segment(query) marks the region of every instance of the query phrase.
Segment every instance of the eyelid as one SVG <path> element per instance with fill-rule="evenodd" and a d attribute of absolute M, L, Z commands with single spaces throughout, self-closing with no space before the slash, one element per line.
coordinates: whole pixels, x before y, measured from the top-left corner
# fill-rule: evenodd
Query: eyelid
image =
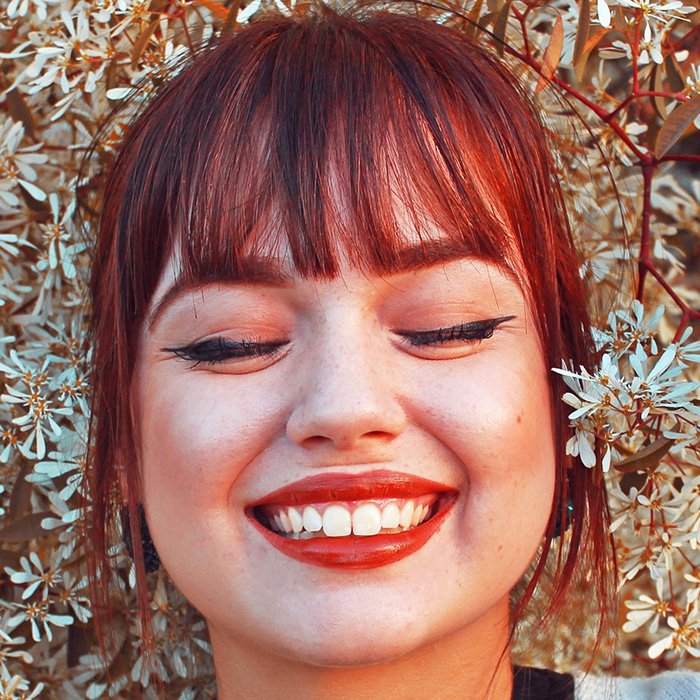
<path fill-rule="evenodd" d="M 194 363 L 191 368 L 201 365 L 212 366 L 238 360 L 241 361 L 258 359 L 273 355 L 282 348 L 290 344 L 290 340 L 268 341 L 262 341 L 254 339 L 244 339 L 233 341 L 221 336 L 216 336 L 187 345 L 178 347 L 163 347 L 160 351 L 171 353 L 181 359 Z M 236 351 L 244 351 L 239 354 L 229 354 Z M 220 352 L 223 356 L 217 358 L 216 354 Z"/>
<path fill-rule="evenodd" d="M 419 345 L 426 345 L 432 342 L 447 342 L 451 339 L 442 336 L 453 334 L 463 334 L 462 339 L 470 333 L 474 333 L 475 339 L 485 338 L 490 337 L 496 328 L 506 322 L 517 318 L 513 315 L 473 321 L 446 327 L 421 330 L 398 330 L 394 332 L 412 344 Z M 423 342 L 412 342 L 417 338 L 422 339 Z M 458 336 L 452 340 L 460 340 Z"/>

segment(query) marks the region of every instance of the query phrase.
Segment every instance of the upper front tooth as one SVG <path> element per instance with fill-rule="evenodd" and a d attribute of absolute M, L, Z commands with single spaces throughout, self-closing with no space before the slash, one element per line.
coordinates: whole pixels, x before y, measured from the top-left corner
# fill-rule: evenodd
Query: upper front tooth
<path fill-rule="evenodd" d="M 381 524 L 382 528 L 395 528 L 399 526 L 400 511 L 398 506 L 395 502 L 391 502 L 382 509 L 381 520 Z"/>
<path fill-rule="evenodd" d="M 352 521 L 350 512 L 342 506 L 336 505 L 332 505 L 325 509 L 322 519 L 322 527 L 325 534 L 330 537 L 337 537 L 346 536 L 350 534 L 352 530 Z"/>
<path fill-rule="evenodd" d="M 303 528 L 303 522 L 301 513 L 294 507 L 290 507 L 288 510 L 288 514 L 291 525 L 294 533 L 299 533 Z"/>
<path fill-rule="evenodd" d="M 352 515 L 352 530 L 354 535 L 374 535 L 380 532 L 382 526 L 380 509 L 374 504 L 368 503 L 359 506 L 354 511 Z"/>
<path fill-rule="evenodd" d="M 399 524 L 403 527 L 407 528 L 407 527 L 411 526 L 413 517 L 414 509 L 414 503 L 412 500 L 408 500 L 401 509 L 400 513 Z"/>
<path fill-rule="evenodd" d="M 303 526 L 306 531 L 311 532 L 319 532 L 322 528 L 323 522 L 321 517 L 317 510 L 312 506 L 306 506 L 303 511 Z"/>

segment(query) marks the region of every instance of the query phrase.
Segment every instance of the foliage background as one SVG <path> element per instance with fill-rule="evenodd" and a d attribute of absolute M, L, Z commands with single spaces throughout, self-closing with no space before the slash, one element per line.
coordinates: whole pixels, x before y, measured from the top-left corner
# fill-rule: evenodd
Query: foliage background
<path fill-rule="evenodd" d="M 262 1 L 179 0 L 0 0 L 0 369 L 3 384 L 0 417 L 0 698 L 157 697 L 152 673 L 162 678 L 168 698 L 212 697 L 215 691 L 205 624 L 160 571 L 151 575 L 153 623 L 160 652 L 153 672 L 142 663 L 131 562 L 121 541 L 114 541 L 114 601 L 122 607 L 117 622 L 117 644 L 105 665 L 96 655 L 82 549 L 76 545 L 81 529 L 79 489 L 84 471 L 88 387 L 85 374 L 84 305 L 90 234 L 76 224 L 76 200 L 100 188 L 101 175 L 125 129 L 128 116 L 195 46 L 266 9 Z M 700 189 L 700 11 L 692 0 L 463 0 L 460 18 L 422 5 L 412 9 L 461 26 L 501 52 L 538 96 L 545 118 L 560 145 L 560 165 L 581 254 L 581 273 L 598 292 L 591 302 L 598 329 L 599 365 L 585 368 L 561 365 L 571 390 L 565 397 L 575 431 L 568 448 L 605 480 L 611 494 L 623 600 L 615 671 L 638 675 L 694 663 L 700 652 L 700 444 L 697 397 L 700 349 L 691 325 L 699 327 Z M 518 651 L 521 661 L 573 669 L 582 662 L 593 629 L 574 616 L 556 638 L 531 642 Z M 105 127 L 89 170 L 80 173 L 80 163 L 96 134 Z M 295 0 L 268 0 L 283 13 L 304 11 Z M 113 121 L 106 120 L 113 107 L 127 105 Z"/>

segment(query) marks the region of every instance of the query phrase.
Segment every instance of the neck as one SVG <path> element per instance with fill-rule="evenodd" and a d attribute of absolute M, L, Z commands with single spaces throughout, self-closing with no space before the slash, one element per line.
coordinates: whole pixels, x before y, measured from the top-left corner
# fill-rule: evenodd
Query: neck
<path fill-rule="evenodd" d="M 362 700 L 380 697 L 406 697 L 406 690 L 410 688 L 410 697 L 434 697 L 443 700 L 510 700 L 512 692 L 512 673 L 508 651 L 508 619 L 501 606 L 489 620 L 480 620 L 478 624 L 460 630 L 442 639 L 388 662 L 358 667 L 323 667 L 261 652 L 260 648 L 237 642 L 233 643 L 210 626 L 218 688 L 218 700 L 251 700 L 280 697 L 290 700 L 327 700 Z"/>

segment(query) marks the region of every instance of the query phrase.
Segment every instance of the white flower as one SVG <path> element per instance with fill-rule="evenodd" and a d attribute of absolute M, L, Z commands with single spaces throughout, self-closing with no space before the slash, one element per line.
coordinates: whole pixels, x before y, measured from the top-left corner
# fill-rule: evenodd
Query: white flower
<path fill-rule="evenodd" d="M 0 125 L 0 211 L 12 212 L 20 207 L 20 200 L 13 191 L 16 186 L 20 186 L 32 197 L 38 201 L 43 201 L 47 198 L 45 192 L 35 184 L 38 174 L 33 166 L 46 163 L 49 158 L 44 154 L 38 153 L 42 144 L 20 147 L 25 131 L 24 127 L 21 122 L 15 121 L 10 118 L 6 118 Z"/>
<path fill-rule="evenodd" d="M 73 616 L 52 613 L 50 609 L 50 604 L 48 601 L 41 600 L 26 604 L 12 604 L 12 608 L 21 611 L 9 620 L 9 624 L 16 625 L 27 620 L 30 624 L 33 640 L 37 642 L 42 639 L 40 624 L 49 642 L 53 639 L 53 634 L 51 626 L 62 627 L 72 624 L 74 620 Z"/>
<path fill-rule="evenodd" d="M 661 46 L 663 39 L 663 33 L 659 32 L 652 32 L 650 24 L 646 24 L 640 46 L 639 62 L 641 66 L 653 60 L 653 62 L 660 65 L 664 60 L 661 50 Z"/>
<path fill-rule="evenodd" d="M 39 696 L 45 686 L 43 682 L 37 684 L 34 688 L 30 690 L 29 682 L 24 678 L 17 675 L 12 675 L 4 664 L 0 664 L 0 697 L 9 699 L 26 700 L 31 700 Z"/>
<path fill-rule="evenodd" d="M 603 27 L 608 28 L 611 26 L 611 14 L 608 3 L 604 0 L 597 0 L 597 6 L 598 20 Z"/>
<path fill-rule="evenodd" d="M 672 632 L 655 643 L 649 649 L 648 655 L 653 659 L 657 658 L 665 651 L 673 649 L 677 653 L 687 652 L 694 657 L 700 657 L 700 634 L 698 614 L 694 611 L 687 616 L 685 620 L 681 619 L 681 623 L 673 616 L 667 617 L 667 625 L 671 628 Z"/>
<path fill-rule="evenodd" d="M 630 633 L 637 630 L 651 620 L 649 627 L 649 632 L 653 634 L 657 632 L 660 620 L 668 615 L 671 610 L 671 606 L 664 598 L 663 592 L 664 586 L 664 580 L 661 578 L 656 581 L 656 586 L 657 598 L 655 599 L 643 594 L 639 596 L 639 600 L 626 601 L 625 604 L 629 610 L 627 614 L 627 621 L 623 626 L 623 631 Z"/>
<path fill-rule="evenodd" d="M 10 567 L 6 567 L 6 571 L 10 574 L 11 582 L 18 584 L 27 584 L 22 594 L 22 599 L 25 600 L 33 595 L 37 589 L 41 586 L 41 596 L 42 600 L 47 600 L 52 589 L 60 579 L 60 574 L 55 567 L 45 572 L 38 556 L 35 552 L 31 552 L 28 557 L 21 557 L 20 562 L 21 570 L 15 570 Z M 32 570 L 32 565 L 36 570 L 36 572 Z"/>
<path fill-rule="evenodd" d="M 623 7 L 641 11 L 644 18 L 648 22 L 650 18 L 664 24 L 677 20 L 690 21 L 684 16 L 696 12 L 696 8 L 689 6 L 684 6 L 680 0 L 671 0 L 668 2 L 655 2 L 651 0 L 617 0 L 617 3 Z"/>

